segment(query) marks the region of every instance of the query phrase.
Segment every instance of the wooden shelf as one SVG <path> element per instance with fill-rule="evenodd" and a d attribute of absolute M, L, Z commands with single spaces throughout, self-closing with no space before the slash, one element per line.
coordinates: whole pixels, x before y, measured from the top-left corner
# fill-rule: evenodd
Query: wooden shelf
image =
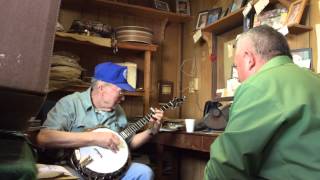
<path fill-rule="evenodd" d="M 156 51 L 158 46 L 153 44 L 136 43 L 132 42 L 121 42 L 119 43 L 118 44 L 118 48 L 121 49 L 133 50 L 140 51 L 152 51 L 152 52 Z M 82 41 L 74 39 L 70 37 L 65 37 L 57 36 L 56 34 L 55 41 L 60 42 L 66 42 L 79 44 L 92 45 L 104 47 L 109 48 L 113 48 L 106 45 L 96 44 L 89 41 Z M 97 38 L 101 40 L 109 41 L 111 40 L 107 38 L 91 37 L 96 39 L 98 39 Z M 87 38 L 85 39 L 90 39 L 90 35 L 89 37 L 84 35 L 82 36 Z"/>
<path fill-rule="evenodd" d="M 217 97 L 212 100 L 215 101 L 220 102 L 225 101 L 233 101 L 234 96 L 233 98 L 233 96 L 228 96 L 230 97 Z"/>
<path fill-rule="evenodd" d="M 150 18 L 161 19 L 168 19 L 169 22 L 178 22 L 183 23 L 192 20 L 192 16 L 163 11 L 159 10 L 149 7 L 147 7 L 136 5 L 125 3 L 118 2 L 109 0 L 62 0 L 62 5 L 65 6 L 79 6 L 78 4 L 98 6 L 96 7 L 101 8 L 108 8 L 109 11 L 127 13 L 132 15 Z"/>
<path fill-rule="evenodd" d="M 137 50 L 142 51 L 150 51 L 154 52 L 156 51 L 158 46 L 153 44 L 136 43 L 132 42 L 119 42 L 118 44 L 118 48 L 121 49 Z"/>
<path fill-rule="evenodd" d="M 232 13 L 231 13 L 224 17 L 220 19 L 214 23 L 202 29 L 202 31 L 215 33 L 213 34 L 217 35 L 222 34 L 222 33 L 227 32 L 238 26 L 242 25 L 243 23 L 243 16 L 242 12 L 244 8 L 240 8 L 240 9 Z"/>
<path fill-rule="evenodd" d="M 288 26 L 289 32 L 291 34 L 300 34 L 306 32 L 311 31 L 313 28 L 309 26 L 298 24 L 295 24 Z"/>
<path fill-rule="evenodd" d="M 243 13 L 242 15 L 243 8 L 242 8 L 237 11 L 227 16 L 222 18 L 216 22 L 202 29 L 202 31 L 215 33 L 213 34 L 218 35 L 219 35 L 225 32 L 227 32 L 233 29 L 234 28 L 239 26 L 243 24 Z M 306 32 L 311 31 L 313 28 L 309 26 L 298 24 L 295 24 L 288 26 L 289 32 L 291 34 L 300 34 Z"/>

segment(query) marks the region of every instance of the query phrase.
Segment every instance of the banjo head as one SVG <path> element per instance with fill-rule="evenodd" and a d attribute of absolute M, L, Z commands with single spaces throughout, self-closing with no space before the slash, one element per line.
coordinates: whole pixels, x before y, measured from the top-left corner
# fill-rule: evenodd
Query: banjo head
<path fill-rule="evenodd" d="M 115 132 L 109 129 L 105 128 L 99 128 L 92 131 L 97 132 L 111 132 L 119 137 L 120 140 L 119 151 L 115 153 L 109 149 L 104 148 L 97 146 L 88 146 L 79 148 L 80 155 L 80 159 L 86 158 L 87 156 L 91 157 L 93 161 L 86 165 L 85 168 L 97 173 L 106 174 L 112 173 L 117 171 L 124 167 L 127 162 L 129 155 L 129 151 L 128 146 L 123 138 Z"/>

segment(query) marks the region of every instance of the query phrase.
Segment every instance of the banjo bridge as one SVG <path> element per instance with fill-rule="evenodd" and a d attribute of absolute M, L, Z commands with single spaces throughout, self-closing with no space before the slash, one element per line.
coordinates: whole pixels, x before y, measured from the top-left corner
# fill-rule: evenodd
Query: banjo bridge
<path fill-rule="evenodd" d="M 92 162 L 93 162 L 93 158 L 92 160 L 91 156 L 87 156 L 85 157 L 82 159 L 81 159 L 79 163 L 81 167 L 85 167 L 86 166 Z"/>

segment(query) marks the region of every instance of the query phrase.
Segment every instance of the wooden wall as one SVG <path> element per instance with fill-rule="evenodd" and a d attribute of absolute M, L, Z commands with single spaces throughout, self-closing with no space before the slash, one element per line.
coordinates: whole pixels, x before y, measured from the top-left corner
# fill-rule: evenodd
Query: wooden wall
<path fill-rule="evenodd" d="M 320 1 L 318 0 L 310 0 L 310 13 L 309 20 L 310 26 L 315 27 L 316 24 L 320 25 Z M 310 32 L 309 38 L 310 40 L 309 44 L 312 49 L 313 59 L 313 61 L 314 67 L 318 67 L 317 66 L 319 58 L 318 50 L 320 47 L 317 46 L 317 37 L 319 41 L 320 38 L 318 34 L 318 38 L 316 35 L 315 28 L 314 30 Z M 319 71 L 318 73 L 320 73 Z"/>

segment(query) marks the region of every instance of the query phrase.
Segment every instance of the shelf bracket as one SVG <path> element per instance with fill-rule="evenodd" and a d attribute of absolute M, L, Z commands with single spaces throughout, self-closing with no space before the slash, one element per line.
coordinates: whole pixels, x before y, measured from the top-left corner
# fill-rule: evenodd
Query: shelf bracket
<path fill-rule="evenodd" d="M 166 19 L 161 20 L 160 27 L 155 29 L 154 30 L 154 40 L 157 44 L 161 44 L 163 41 L 165 37 L 165 30 L 168 23 L 168 18 L 164 18 Z"/>

